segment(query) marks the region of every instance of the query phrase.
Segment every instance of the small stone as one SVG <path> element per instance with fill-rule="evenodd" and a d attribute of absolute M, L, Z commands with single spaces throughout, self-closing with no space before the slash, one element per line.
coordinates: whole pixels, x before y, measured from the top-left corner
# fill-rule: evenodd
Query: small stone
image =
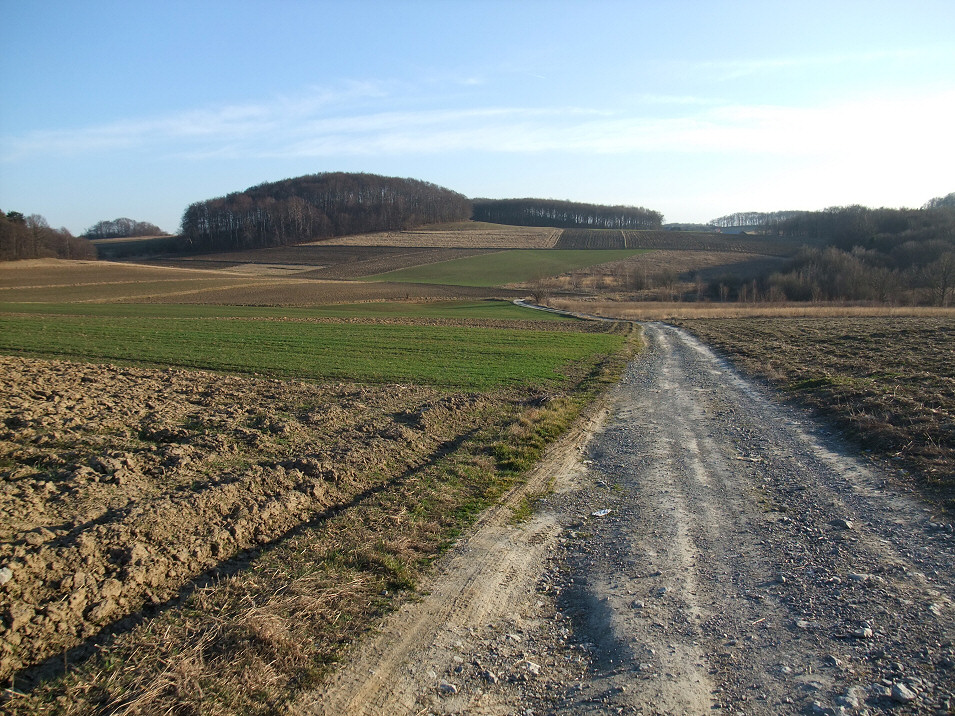
<path fill-rule="evenodd" d="M 645 606 L 645 602 L 641 600 L 636 600 L 631 603 L 631 608 L 636 609 L 643 609 Z"/>
<path fill-rule="evenodd" d="M 481 675 L 486 682 L 490 684 L 497 684 L 499 681 L 499 677 L 493 672 L 489 670 L 485 670 Z"/>
<path fill-rule="evenodd" d="M 529 661 L 525 663 L 525 667 L 528 672 L 536 676 L 540 676 L 541 669 L 540 665 L 536 663 Z"/>
<path fill-rule="evenodd" d="M 917 697 L 917 695 L 903 683 L 895 683 L 891 689 L 891 698 L 899 703 L 908 703 L 914 701 Z"/>
<path fill-rule="evenodd" d="M 873 634 L 873 630 L 868 626 L 864 626 L 852 630 L 851 633 L 854 637 L 862 639 L 872 638 Z"/>
<path fill-rule="evenodd" d="M 5 585 L 13 579 L 13 573 L 11 569 L 7 566 L 0 568 L 0 586 Z"/>
<path fill-rule="evenodd" d="M 853 528 L 853 524 L 851 520 L 845 519 L 836 519 L 830 523 L 834 528 L 842 530 L 850 530 Z"/>
<path fill-rule="evenodd" d="M 807 630 L 811 629 L 812 625 L 810 621 L 804 620 L 798 620 L 794 623 L 798 628 L 803 630 Z"/>
<path fill-rule="evenodd" d="M 438 689 L 442 694 L 449 695 L 453 695 L 458 693 L 458 688 L 453 684 L 444 680 L 439 683 Z"/>
<path fill-rule="evenodd" d="M 851 687 L 844 696 L 840 696 L 837 700 L 838 704 L 848 709 L 855 710 L 859 709 L 864 700 L 864 691 L 859 687 Z"/>

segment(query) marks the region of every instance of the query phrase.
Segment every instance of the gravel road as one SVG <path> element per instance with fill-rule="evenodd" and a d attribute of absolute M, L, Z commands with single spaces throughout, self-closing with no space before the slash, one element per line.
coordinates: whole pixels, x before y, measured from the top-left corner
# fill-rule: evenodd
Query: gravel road
<path fill-rule="evenodd" d="M 647 350 L 631 364 L 609 400 L 607 411 L 557 446 L 530 480 L 527 490 L 552 489 L 530 521 L 511 525 L 507 503 L 489 514 L 444 558 L 425 596 L 386 619 L 378 633 L 359 645 L 331 683 L 296 704 L 299 712 L 326 714 L 713 714 L 955 713 L 955 541 L 951 523 L 905 491 L 898 475 L 853 452 L 819 424 L 738 375 L 707 348 L 678 328 L 650 323 L 644 327 Z"/>

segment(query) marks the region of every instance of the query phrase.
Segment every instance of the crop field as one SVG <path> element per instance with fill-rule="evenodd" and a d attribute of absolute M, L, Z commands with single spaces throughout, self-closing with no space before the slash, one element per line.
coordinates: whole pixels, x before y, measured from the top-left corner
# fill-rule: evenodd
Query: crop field
<path fill-rule="evenodd" d="M 766 378 L 837 422 L 849 435 L 867 449 L 914 469 L 926 491 L 955 508 L 955 315 L 927 317 L 845 317 L 687 320 L 677 322 L 726 352 L 744 371 Z"/>
<path fill-rule="evenodd" d="M 151 260 L 149 264 L 183 268 L 198 268 L 264 276 L 287 276 L 294 272 L 297 278 L 336 279 L 350 279 L 383 272 L 480 254 L 492 249 L 342 245 L 319 243 L 214 254 L 189 255 Z"/>
<path fill-rule="evenodd" d="M 203 304 L 69 303 L 0 303 L 0 314 L 31 314 L 89 316 L 185 318 L 232 318 L 302 320 L 335 318 L 387 322 L 396 319 L 418 319 L 433 324 L 443 321 L 482 322 L 482 325 L 491 322 L 500 327 L 529 327 L 540 330 L 546 329 L 548 323 L 560 323 L 560 330 L 593 328 L 588 324 L 576 323 L 572 328 L 568 323 L 569 319 L 557 314 L 544 313 L 517 306 L 509 301 L 491 299 L 474 301 L 368 302 L 349 304 L 333 304 L 302 307 L 246 306 Z"/>
<path fill-rule="evenodd" d="M 555 247 L 561 249 L 637 249 L 734 252 L 782 256 L 791 255 L 801 245 L 775 239 L 701 232 L 688 232 L 657 230 L 564 229 Z"/>
<path fill-rule="evenodd" d="M 296 277 L 281 278 L 243 274 L 226 269 L 215 270 L 121 263 L 48 260 L 17 262 L 15 266 L 0 264 L 0 302 L 105 302 L 282 306 L 300 306 L 394 300 L 517 297 L 525 296 L 526 292 L 495 288 L 436 286 L 388 283 L 369 283 L 322 280 Z"/>
<path fill-rule="evenodd" d="M 30 315 L 0 315 L 0 352 L 47 356 L 75 356 L 98 361 L 128 361 L 322 380 L 350 380 L 373 383 L 411 382 L 479 390 L 514 384 L 546 384 L 561 381 L 563 366 L 577 363 L 595 352 L 608 353 L 618 349 L 622 338 L 610 335 L 593 335 L 572 330 L 536 331 L 522 325 L 508 330 L 474 325 L 433 325 L 303 321 L 283 319 L 264 320 L 149 316 L 34 314 Z"/>
<path fill-rule="evenodd" d="M 544 227 L 520 227 L 469 221 L 450 224 L 435 225 L 408 231 L 380 233 L 342 237 L 323 242 L 340 246 L 389 247 L 427 247 L 473 249 L 547 249 L 555 247 L 562 230 Z"/>
<path fill-rule="evenodd" d="M 0 273 L 0 565 L 5 570 L 0 592 L 0 678 L 11 685 L 2 708 L 11 713 L 161 712 L 186 708 L 217 713 L 272 713 L 323 677 L 347 643 L 410 595 L 418 577 L 461 528 L 514 483 L 544 449 L 618 372 L 630 339 L 628 325 L 587 323 L 520 308 L 505 300 L 394 301 L 396 296 L 487 295 L 487 290 L 236 276 L 220 271 L 96 263 L 39 262 Z"/>
<path fill-rule="evenodd" d="M 483 287 L 491 287 L 530 282 L 588 266 L 625 259 L 638 254 L 641 250 L 510 250 L 401 270 L 365 277 L 367 281 L 383 281 Z"/>

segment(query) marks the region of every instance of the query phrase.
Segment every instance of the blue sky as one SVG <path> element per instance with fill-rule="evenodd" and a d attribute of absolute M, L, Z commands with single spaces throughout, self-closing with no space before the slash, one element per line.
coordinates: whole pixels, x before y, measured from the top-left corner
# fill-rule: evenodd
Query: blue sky
<path fill-rule="evenodd" d="M 52 225 L 80 233 L 97 221 L 125 216 L 175 232 L 186 205 L 268 181 L 325 171 L 360 171 L 428 180 L 473 197 L 538 197 L 645 206 L 663 212 L 667 221 L 704 221 L 735 211 L 824 208 L 832 205 L 915 206 L 955 190 L 955 1 L 771 2 L 460 0 L 302 2 L 298 0 L 81 1 L 0 0 L 4 29 L 0 53 L 0 209 L 43 214 Z"/>

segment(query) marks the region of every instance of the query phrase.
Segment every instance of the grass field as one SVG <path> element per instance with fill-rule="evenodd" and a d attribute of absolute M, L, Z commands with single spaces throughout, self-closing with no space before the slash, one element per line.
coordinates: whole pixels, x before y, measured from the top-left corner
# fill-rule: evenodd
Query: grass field
<path fill-rule="evenodd" d="M 593 265 L 622 260 L 641 253 L 642 249 L 626 250 L 511 250 L 394 271 L 366 277 L 362 280 L 487 287 L 529 282 Z"/>
<path fill-rule="evenodd" d="M 245 311 L 245 317 L 228 319 L 232 311 L 187 307 L 138 313 L 125 305 L 113 311 L 103 305 L 91 315 L 69 315 L 70 307 L 57 306 L 55 312 L 0 315 L 0 351 L 21 355 L 68 356 L 97 361 L 124 361 L 323 380 L 347 380 L 372 383 L 411 383 L 482 390 L 508 385 L 558 385 L 568 370 L 577 370 L 601 356 L 617 351 L 625 340 L 621 335 L 580 333 L 569 326 L 567 331 L 543 331 L 517 327 L 512 329 L 465 325 L 390 324 L 295 320 L 261 311 Z M 509 314 L 523 309 L 486 307 L 479 304 L 461 308 L 460 316 L 482 309 L 489 314 Z"/>
<path fill-rule="evenodd" d="M 0 302 L 0 314 L 10 313 L 89 316 L 191 318 L 282 318 L 303 320 L 317 318 L 387 319 L 392 318 L 441 319 L 472 321 L 476 319 L 510 321 L 545 321 L 567 324 L 573 321 L 560 315 L 536 311 L 518 306 L 509 301 L 495 300 L 461 301 L 445 301 L 403 302 L 368 302 L 349 304 L 332 304 L 306 307 L 236 306 L 196 304 L 68 303 Z"/>

